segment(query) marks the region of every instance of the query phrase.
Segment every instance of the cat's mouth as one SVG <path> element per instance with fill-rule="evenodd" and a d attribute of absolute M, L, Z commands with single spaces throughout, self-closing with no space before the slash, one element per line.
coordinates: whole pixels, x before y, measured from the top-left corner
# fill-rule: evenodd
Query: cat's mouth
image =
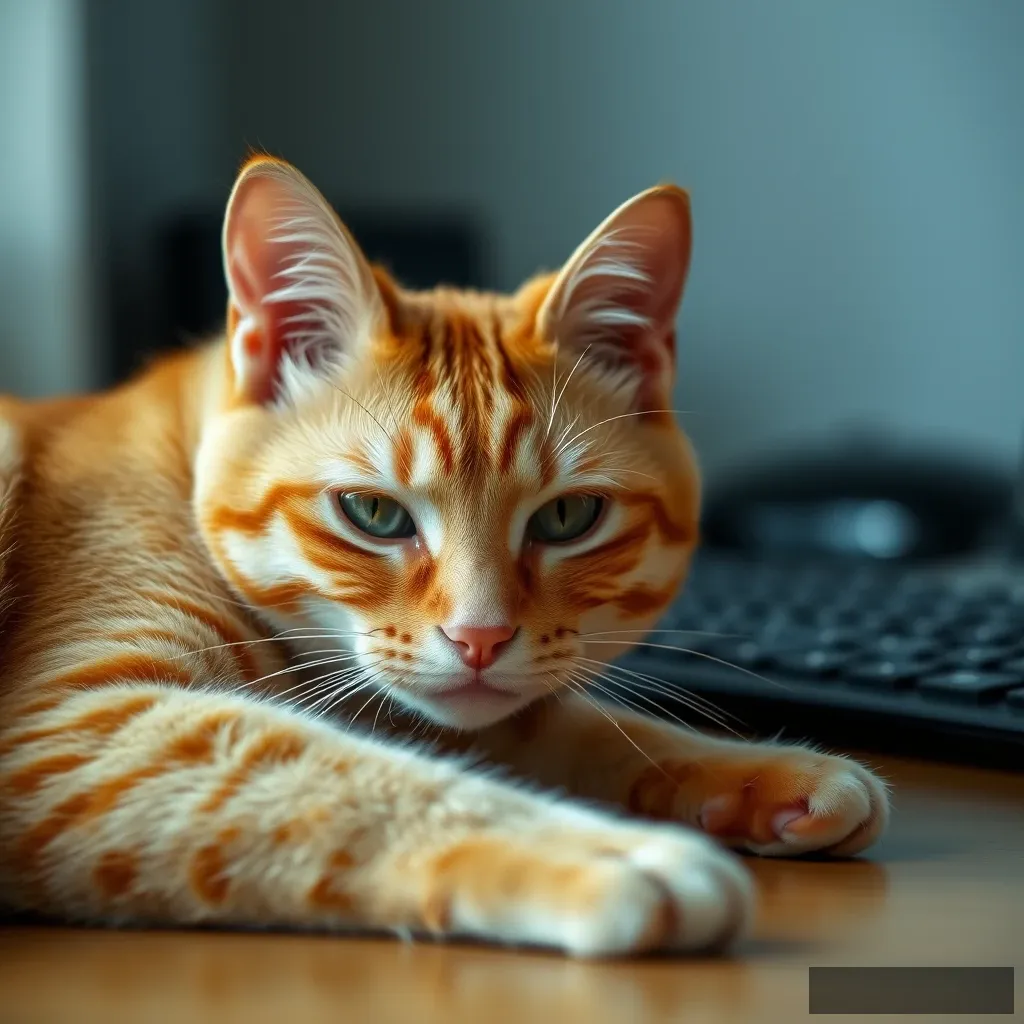
<path fill-rule="evenodd" d="M 457 683 L 452 687 L 439 691 L 435 691 L 430 694 L 431 699 L 443 701 L 451 701 L 468 700 L 482 698 L 521 699 L 522 693 L 501 688 L 484 681 L 478 673 L 471 681 Z"/>
<path fill-rule="evenodd" d="M 504 685 L 504 681 L 487 680 L 479 673 L 442 679 L 434 677 L 435 685 L 431 686 L 422 679 L 417 681 L 407 680 L 398 686 L 402 699 L 413 707 L 443 725 L 465 728 L 476 728 L 485 726 L 504 718 L 541 695 L 537 687 L 521 679 Z"/>

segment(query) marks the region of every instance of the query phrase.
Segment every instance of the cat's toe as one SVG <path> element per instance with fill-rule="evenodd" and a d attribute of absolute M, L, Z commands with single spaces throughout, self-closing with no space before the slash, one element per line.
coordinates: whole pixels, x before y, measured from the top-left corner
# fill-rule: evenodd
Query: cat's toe
<path fill-rule="evenodd" d="M 669 915 L 660 948 L 685 951 L 726 949 L 747 934 L 753 919 L 755 896 L 751 876 L 739 860 L 702 836 L 694 835 L 682 839 L 674 837 L 648 842 L 631 853 L 629 860 L 664 887 L 668 900 Z"/>
<path fill-rule="evenodd" d="M 586 915 L 571 919 L 561 941 L 569 952 L 580 957 L 606 957 L 655 951 L 672 952 L 722 951 L 747 933 L 754 911 L 753 881 L 738 859 L 698 833 L 691 836 L 672 830 L 661 834 L 653 833 L 612 859 L 594 864 L 594 878 L 600 878 L 599 894 Z"/>
<path fill-rule="evenodd" d="M 705 831 L 732 845 L 764 856 L 789 856 L 817 852 L 838 856 L 853 856 L 873 844 L 885 830 L 889 815 L 889 800 L 886 785 L 871 771 L 851 759 L 806 753 L 795 761 L 789 753 L 776 764 L 761 765 L 738 789 L 707 798 L 699 812 L 699 823 Z"/>

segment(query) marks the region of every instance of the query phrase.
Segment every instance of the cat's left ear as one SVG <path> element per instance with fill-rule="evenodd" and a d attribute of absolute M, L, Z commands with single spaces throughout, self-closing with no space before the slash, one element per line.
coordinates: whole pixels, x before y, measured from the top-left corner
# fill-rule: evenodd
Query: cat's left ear
<path fill-rule="evenodd" d="M 689 196 L 677 186 L 666 185 L 647 190 L 625 203 L 601 224 L 574 253 L 553 283 L 538 314 L 538 333 L 571 352 L 587 350 L 587 359 L 636 381 L 639 394 L 664 400 L 670 392 L 675 360 L 675 320 L 684 289 L 690 261 L 692 234 Z"/>
<path fill-rule="evenodd" d="M 229 199 L 223 229 L 223 260 L 229 292 L 228 341 L 235 394 L 240 400 L 261 403 L 272 401 L 286 384 L 289 368 L 300 372 L 343 356 L 367 340 L 382 313 L 381 298 L 368 263 L 353 238 L 315 187 L 291 165 L 262 155 L 248 162 L 241 171 Z"/>

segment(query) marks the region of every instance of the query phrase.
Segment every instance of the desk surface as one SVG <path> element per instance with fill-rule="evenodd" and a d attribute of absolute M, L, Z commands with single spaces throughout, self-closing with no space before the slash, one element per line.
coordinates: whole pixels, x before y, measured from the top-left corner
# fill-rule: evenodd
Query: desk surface
<path fill-rule="evenodd" d="M 789 1024 L 806 1018 L 808 965 L 1024 966 L 1024 776 L 887 760 L 880 767 L 895 782 L 894 817 L 890 832 L 865 860 L 844 863 L 753 861 L 761 891 L 761 912 L 754 936 L 729 959 L 668 959 L 590 965 L 543 954 L 314 936 L 195 933 L 123 933 L 67 929 L 7 928 L 0 931 L 0 1022 L 92 1024 L 225 1021 L 318 1023 L 322 1021 L 502 1024 L 506 1022 L 611 1024 L 676 1021 L 716 1024 Z"/>

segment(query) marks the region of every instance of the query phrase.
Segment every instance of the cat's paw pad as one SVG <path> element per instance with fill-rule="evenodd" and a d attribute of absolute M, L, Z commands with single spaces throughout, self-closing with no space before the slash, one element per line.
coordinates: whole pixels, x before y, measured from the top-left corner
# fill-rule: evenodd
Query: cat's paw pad
<path fill-rule="evenodd" d="M 887 825 L 889 810 L 887 787 L 875 774 L 853 760 L 801 750 L 780 751 L 777 757 L 760 763 L 729 788 L 706 799 L 699 810 L 699 824 L 703 830 L 732 846 L 763 855 L 787 856 L 816 851 L 844 857 L 861 852 L 878 839 Z"/>

